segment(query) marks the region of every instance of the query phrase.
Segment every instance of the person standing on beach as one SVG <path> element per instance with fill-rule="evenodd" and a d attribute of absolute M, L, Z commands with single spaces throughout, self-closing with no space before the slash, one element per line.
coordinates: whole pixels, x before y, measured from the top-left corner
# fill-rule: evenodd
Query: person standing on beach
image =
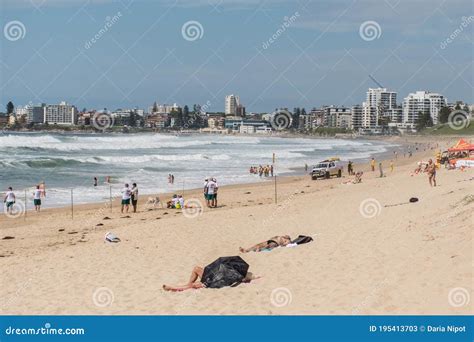
<path fill-rule="evenodd" d="M 213 207 L 214 201 L 215 203 L 214 196 L 217 185 L 214 181 L 214 178 L 213 178 L 208 182 L 207 187 L 207 205 L 209 208 Z"/>
<path fill-rule="evenodd" d="M 375 167 L 376 163 L 374 158 L 372 158 L 371 161 L 370 166 L 371 164 L 371 169 L 374 173 L 375 170 Z"/>
<path fill-rule="evenodd" d="M 432 159 L 429 159 L 428 163 L 425 170 L 428 174 L 429 178 L 429 182 L 430 186 L 434 186 L 435 187 L 437 186 L 436 181 L 436 167 Z"/>
<path fill-rule="evenodd" d="M 393 160 L 391 160 L 390 165 L 390 172 L 393 172 L 394 170 L 394 165 Z"/>
<path fill-rule="evenodd" d="M 214 189 L 214 193 L 211 205 L 215 208 L 217 208 L 217 200 L 218 186 L 216 178 L 212 178 L 212 182 L 213 181 L 215 185 Z"/>
<path fill-rule="evenodd" d="M 379 162 L 379 166 L 380 178 L 383 178 L 384 177 L 383 170 L 382 162 Z"/>
<path fill-rule="evenodd" d="M 136 183 L 134 183 L 132 184 L 131 195 L 131 203 L 133 208 L 133 212 L 136 213 L 137 209 L 138 200 L 139 196 L 138 195 L 138 188 Z"/>
<path fill-rule="evenodd" d="M 12 214 L 13 210 L 13 206 L 16 200 L 16 197 L 13 191 L 12 187 L 9 187 L 6 193 L 4 198 L 4 202 L 6 205 L 6 213 L 8 214 Z"/>
<path fill-rule="evenodd" d="M 348 164 L 348 174 L 351 175 L 352 175 L 353 170 L 352 169 L 352 161 L 349 161 Z"/>
<path fill-rule="evenodd" d="M 309 171 L 308 170 L 308 166 L 306 162 L 305 164 L 305 172 Z"/>
<path fill-rule="evenodd" d="M 98 185 L 98 181 L 97 177 L 94 177 L 94 184 L 93 182 L 94 187 L 97 187 Z"/>
<path fill-rule="evenodd" d="M 42 196 L 46 196 L 46 194 L 44 190 L 40 188 L 40 185 L 37 185 L 35 190 L 33 194 L 35 211 L 38 212 L 40 212 L 41 204 L 41 198 Z"/>
<path fill-rule="evenodd" d="M 129 187 L 129 184 L 125 184 L 125 186 L 123 190 L 122 191 L 121 211 L 121 213 L 124 213 L 124 208 L 125 210 L 125 212 L 128 213 L 130 204 L 131 195 L 131 191 Z"/>

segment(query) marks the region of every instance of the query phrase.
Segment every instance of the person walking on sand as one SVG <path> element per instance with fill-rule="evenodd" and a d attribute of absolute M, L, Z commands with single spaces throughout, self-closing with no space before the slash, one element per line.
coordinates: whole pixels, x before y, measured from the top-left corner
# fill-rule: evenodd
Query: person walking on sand
<path fill-rule="evenodd" d="M 133 212 L 136 213 L 137 211 L 138 198 L 139 198 L 138 192 L 138 188 L 136 183 L 134 183 L 132 184 L 131 195 L 131 203 L 133 208 Z"/>
<path fill-rule="evenodd" d="M 371 164 L 370 162 L 372 172 L 376 171 L 375 170 L 375 167 L 376 163 L 374 158 L 372 158 L 371 160 Z"/>
<path fill-rule="evenodd" d="M 16 197 L 13 191 L 12 187 L 9 187 L 6 193 L 4 198 L 4 202 L 6 206 L 6 213 L 8 214 L 12 214 L 13 212 L 13 206 L 16 201 Z"/>
<path fill-rule="evenodd" d="M 352 161 L 349 161 L 347 166 L 348 170 L 348 174 L 351 175 L 352 175 L 353 170 L 352 169 Z"/>
<path fill-rule="evenodd" d="M 435 187 L 437 186 L 436 181 L 436 167 L 432 160 L 433 159 L 429 159 L 428 163 L 425 169 L 425 172 L 427 172 L 429 177 L 429 182 L 430 186 Z"/>
<path fill-rule="evenodd" d="M 131 189 L 129 188 L 129 184 L 126 183 L 125 186 L 122 191 L 121 211 L 121 213 L 124 213 L 124 208 L 125 210 L 125 212 L 128 213 L 130 204 L 131 194 Z"/>
<path fill-rule="evenodd" d="M 394 164 L 393 160 L 391 160 L 390 165 L 390 172 L 392 173 L 394 170 Z"/>
<path fill-rule="evenodd" d="M 41 198 L 42 196 L 46 196 L 45 190 L 41 189 L 40 185 L 37 185 L 35 190 L 33 194 L 33 198 L 35 210 L 36 212 L 40 212 L 41 206 L 42 205 Z"/>

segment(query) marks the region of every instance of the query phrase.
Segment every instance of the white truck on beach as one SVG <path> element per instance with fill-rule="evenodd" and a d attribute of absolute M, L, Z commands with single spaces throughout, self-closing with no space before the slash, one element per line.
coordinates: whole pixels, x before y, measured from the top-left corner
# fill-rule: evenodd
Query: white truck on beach
<path fill-rule="evenodd" d="M 332 176 L 337 176 L 339 179 L 342 175 L 343 165 L 339 159 L 340 158 L 330 158 L 332 159 L 325 160 L 320 162 L 314 167 L 310 174 L 313 181 L 319 178 L 323 178 L 328 179 Z"/>

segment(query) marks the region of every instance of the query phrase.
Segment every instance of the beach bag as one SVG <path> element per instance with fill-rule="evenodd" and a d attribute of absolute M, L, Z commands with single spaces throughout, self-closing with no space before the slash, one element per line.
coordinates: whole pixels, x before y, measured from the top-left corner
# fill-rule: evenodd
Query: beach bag
<path fill-rule="evenodd" d="M 313 239 L 313 238 L 309 236 L 299 235 L 297 238 L 290 242 L 293 244 L 293 243 L 298 245 L 308 243 L 314 240 Z"/>

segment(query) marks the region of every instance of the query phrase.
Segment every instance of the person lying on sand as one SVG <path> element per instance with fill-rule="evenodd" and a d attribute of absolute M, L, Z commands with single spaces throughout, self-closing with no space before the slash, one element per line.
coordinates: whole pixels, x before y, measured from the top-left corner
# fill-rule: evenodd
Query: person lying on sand
<path fill-rule="evenodd" d="M 347 183 L 357 184 L 362 182 L 362 177 L 363 173 L 362 171 L 358 171 L 355 175 L 354 179 L 351 180 L 351 179 L 344 181 L 343 184 L 349 184 Z"/>
<path fill-rule="evenodd" d="M 291 241 L 291 239 L 289 235 L 285 235 L 283 236 L 276 236 L 264 242 L 255 245 L 247 249 L 245 249 L 241 247 L 239 248 L 240 252 L 245 253 L 252 252 L 250 251 L 259 252 L 266 249 L 271 249 L 279 247 L 288 245 Z"/>
<path fill-rule="evenodd" d="M 162 288 L 166 291 L 170 291 L 174 292 L 183 291 L 191 289 L 198 289 L 207 287 L 201 281 L 204 272 L 204 268 L 200 266 L 195 266 L 192 271 L 190 278 L 187 284 L 183 285 L 163 285 Z M 255 279 L 259 279 L 259 276 L 254 276 L 251 272 L 247 272 L 247 274 L 242 281 L 244 283 L 248 283 Z"/>

